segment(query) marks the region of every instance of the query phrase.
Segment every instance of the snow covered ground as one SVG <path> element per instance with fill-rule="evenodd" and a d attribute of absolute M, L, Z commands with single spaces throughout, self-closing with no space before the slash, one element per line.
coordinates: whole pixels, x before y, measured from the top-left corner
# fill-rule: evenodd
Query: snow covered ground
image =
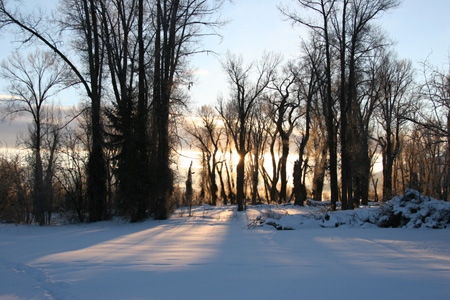
<path fill-rule="evenodd" d="M 193 216 L 189 217 L 186 211 L 178 211 L 167 221 L 150 220 L 132 225 L 119 220 L 89 224 L 44 227 L 6 224 L 0 225 L 0 299 L 228 299 L 448 299 L 450 292 L 450 229 L 410 228 L 380 228 L 362 220 L 368 220 L 374 209 L 361 209 L 353 212 L 324 213 L 323 208 L 279 206 L 254 206 L 243 212 L 236 212 L 233 207 L 198 207 L 193 209 Z M 276 230 L 276 225 L 280 225 L 293 230 Z M 352 222 L 341 222 L 346 218 Z"/>

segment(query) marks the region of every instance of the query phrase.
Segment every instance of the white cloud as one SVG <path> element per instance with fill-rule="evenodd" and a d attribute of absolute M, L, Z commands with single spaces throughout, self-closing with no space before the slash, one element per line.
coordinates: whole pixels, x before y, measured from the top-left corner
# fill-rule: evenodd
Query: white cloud
<path fill-rule="evenodd" d="M 192 74 L 202 76 L 209 76 L 210 74 L 209 70 L 205 69 L 195 69 L 197 70 L 193 70 L 192 73 Z"/>
<path fill-rule="evenodd" d="M 13 96 L 4 94 L 0 94 L 0 100 L 7 100 L 13 98 Z"/>

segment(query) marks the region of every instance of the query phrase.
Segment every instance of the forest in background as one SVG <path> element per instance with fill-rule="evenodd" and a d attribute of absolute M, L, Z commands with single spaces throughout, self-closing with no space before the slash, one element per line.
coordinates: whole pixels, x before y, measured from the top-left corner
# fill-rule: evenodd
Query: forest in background
<path fill-rule="evenodd" d="M 449 200 L 450 176 L 450 72 L 424 62 L 421 70 L 414 70 L 410 61 L 396 58 L 395 46 L 384 29 L 376 23 L 376 18 L 401 4 L 396 0 L 295 0 L 290 7 L 280 5 L 278 11 L 295 25 L 309 29 L 309 35 L 300 41 L 302 50 L 296 59 L 287 60 L 269 52 L 254 62 L 247 62 L 238 54 L 229 52 L 222 63 L 227 79 L 228 93 L 213 104 L 188 112 L 189 91 L 192 81 L 188 61 L 194 54 L 207 51 L 200 43 L 204 36 L 220 34 L 222 1 L 178 0 L 61 0 L 55 13 L 49 16 L 38 10 L 29 15 L 13 1 L 0 0 L 0 27 L 2 31 L 14 31 L 28 51 L 14 53 L 2 62 L 0 76 L 9 82 L 10 99 L 2 99 L 2 114 L 8 116 L 23 113 L 31 117 L 30 132 L 23 142 L 29 150 L 28 154 L 0 158 L 0 219 L 14 222 L 51 224 L 52 214 L 59 213 L 76 222 L 94 222 L 121 215 L 135 222 L 148 217 L 164 220 L 176 206 L 197 203 L 237 205 L 238 210 L 244 210 L 247 204 L 292 202 L 303 206 L 307 198 L 330 200 L 331 209 L 353 209 L 372 200 L 385 201 L 411 188 L 438 199 Z M 177 184 L 175 162 L 182 143 L 197 147 L 201 154 L 200 184 L 193 188 L 193 170 L 189 168 L 185 183 Z M 58 92 L 75 85 L 85 94 L 85 100 L 70 116 L 70 124 L 50 101 Z M 382 157 L 382 177 L 375 176 L 373 168 L 376 159 Z M 296 157 L 293 169 L 288 163 L 288 157 Z M 324 193 L 325 184 L 329 185 L 329 193 Z"/>

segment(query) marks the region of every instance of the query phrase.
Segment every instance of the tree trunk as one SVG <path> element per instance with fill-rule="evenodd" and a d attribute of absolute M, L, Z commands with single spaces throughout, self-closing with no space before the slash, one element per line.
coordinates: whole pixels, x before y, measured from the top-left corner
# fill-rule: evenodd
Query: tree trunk
<path fill-rule="evenodd" d="M 167 78 L 165 78 L 166 70 L 162 68 L 167 58 L 164 56 L 168 54 L 166 42 L 168 21 L 164 18 L 163 11 L 160 0 L 156 2 L 157 7 L 155 44 L 154 67 L 153 98 L 154 140 L 156 148 L 154 161 L 155 165 L 154 181 L 155 193 L 153 203 L 153 210 L 155 219 L 166 219 L 168 215 L 166 199 L 168 195 L 168 191 L 170 172 L 168 164 L 169 155 L 168 142 L 168 93 Z M 161 30 L 164 30 L 164 36 L 161 37 Z"/>
<path fill-rule="evenodd" d="M 211 201 L 211 205 L 216 206 L 217 204 L 217 194 L 218 188 L 216 182 L 215 166 L 216 164 L 215 159 L 215 155 L 213 155 L 212 158 L 212 163 L 213 167 L 211 167 L 209 160 L 208 163 L 208 170 L 210 182 Z"/>
<path fill-rule="evenodd" d="M 341 183 L 342 195 L 341 193 L 342 210 L 346 210 L 349 198 L 352 198 L 351 167 L 351 161 L 349 153 L 349 149 L 351 146 L 348 140 L 348 134 L 352 134 L 348 132 L 348 116 L 351 105 L 351 96 L 347 88 L 350 90 L 347 86 L 346 69 L 346 37 L 347 33 L 346 31 L 347 5 L 348 1 L 344 1 L 342 11 L 342 26 L 340 46 L 340 100 L 340 130 L 341 152 Z"/>
<path fill-rule="evenodd" d="M 279 173 L 277 167 L 274 148 L 276 140 L 274 136 L 273 139 L 270 145 L 270 149 L 272 164 L 272 179 L 270 183 L 270 201 L 274 203 L 278 203 L 278 193 L 277 186 L 279 179 Z"/>
<path fill-rule="evenodd" d="M 53 185 L 54 167 L 55 157 L 59 141 L 59 134 L 55 126 L 52 130 L 52 136 L 53 140 L 52 140 L 50 145 L 50 149 L 48 149 L 49 155 L 47 167 L 45 172 L 44 181 L 44 188 L 46 201 L 45 208 L 47 216 L 46 217 L 47 220 L 46 223 L 49 224 L 51 223 L 52 210 L 53 206 Z"/>
<path fill-rule="evenodd" d="M 383 176 L 383 201 L 385 202 L 392 199 L 392 177 L 393 161 L 388 153 L 383 152 L 382 154 Z"/>
<path fill-rule="evenodd" d="M 43 175 L 43 169 L 40 148 L 35 150 L 34 172 L 33 195 L 33 214 L 36 222 L 41 226 L 45 225 L 45 208 L 44 210 L 45 202 L 44 188 Z"/>
<path fill-rule="evenodd" d="M 103 152 L 104 141 L 103 140 L 103 129 L 101 119 L 101 97 L 102 59 L 102 50 L 100 45 L 99 30 L 97 22 L 97 7 L 93 0 L 89 0 L 89 5 L 87 0 L 83 0 L 84 12 L 86 20 L 85 24 L 86 28 L 86 37 L 89 67 L 90 77 L 91 120 L 92 138 L 92 148 L 90 152 L 87 173 L 87 190 L 89 205 L 89 220 L 92 222 L 103 220 L 106 216 L 105 209 L 107 190 L 106 192 L 106 165 Z"/>
<path fill-rule="evenodd" d="M 245 179 L 245 153 L 239 153 L 239 161 L 236 168 L 236 185 L 237 193 L 236 198 L 238 209 L 236 210 L 240 211 L 243 211 L 244 209 L 245 193 L 244 189 Z"/>
<path fill-rule="evenodd" d="M 259 152 L 255 153 L 255 163 L 253 167 L 254 171 L 253 169 L 252 188 L 252 205 L 256 205 L 257 203 L 258 193 L 259 173 Z"/>
<path fill-rule="evenodd" d="M 227 182 L 229 193 L 228 192 L 228 197 L 230 204 L 231 205 L 235 205 L 235 199 L 234 186 L 232 177 L 230 173 L 230 169 L 227 163 L 225 161 L 225 165 L 227 177 Z"/>
<path fill-rule="evenodd" d="M 282 155 L 280 159 L 280 164 L 281 164 L 280 169 L 281 175 L 280 173 L 281 184 L 279 202 L 279 204 L 286 203 L 287 185 L 287 160 L 289 153 L 289 137 L 283 136 L 282 139 Z"/>
<path fill-rule="evenodd" d="M 368 205 L 369 199 L 370 178 L 371 166 L 371 160 L 368 153 L 369 153 L 368 144 L 367 145 L 367 140 L 366 138 L 362 146 L 362 167 L 361 182 L 360 186 L 361 192 L 360 194 L 361 198 L 361 204 L 364 205 Z M 357 204 L 355 205 L 359 206 L 359 200 Z"/>
<path fill-rule="evenodd" d="M 332 95 L 332 87 L 331 64 L 331 53 L 330 49 L 331 47 L 328 29 L 328 22 L 327 15 L 323 13 L 325 48 L 326 68 L 325 72 L 326 78 L 326 93 L 324 107 L 324 115 L 326 120 L 327 136 L 327 143 L 330 162 L 329 172 L 330 172 L 331 207 L 332 211 L 335 211 L 338 199 L 338 180 L 337 163 L 338 165 L 337 156 L 337 135 L 334 117 L 334 111 Z"/>
<path fill-rule="evenodd" d="M 327 142 L 330 164 L 329 168 L 330 176 L 331 203 L 331 209 L 336 210 L 337 203 L 338 199 L 338 192 L 337 159 L 337 146 L 334 121 L 333 122 L 333 117 L 326 117 L 327 133 Z"/>
<path fill-rule="evenodd" d="M 89 157 L 87 172 L 87 191 L 89 206 L 89 221 L 94 222 L 103 220 L 106 216 L 105 212 L 106 194 L 106 168 L 103 150 L 103 131 L 100 120 L 100 98 L 96 101 L 92 101 L 91 115 L 92 123 L 92 148 Z"/>
<path fill-rule="evenodd" d="M 325 176 L 326 164 L 327 158 L 326 157 L 327 153 L 325 148 L 320 156 L 315 161 L 314 171 L 312 183 L 313 185 L 313 197 L 315 201 L 322 201 L 322 196 Z"/>
<path fill-rule="evenodd" d="M 294 204 L 300 206 L 304 206 L 304 203 L 307 199 L 307 193 L 305 184 L 303 182 L 302 177 L 302 162 L 298 160 L 294 163 L 293 182 L 294 180 L 294 195 L 295 197 Z"/>
<path fill-rule="evenodd" d="M 135 192 L 137 197 L 135 220 L 138 221 L 146 217 L 146 212 L 149 207 L 150 196 L 149 193 L 151 186 L 150 181 L 149 150 L 148 148 L 149 140 L 147 131 L 148 127 L 148 95 L 146 83 L 147 81 L 145 67 L 145 48 L 143 35 L 144 29 L 144 0 L 139 0 L 138 9 L 138 98 L 136 127 L 134 135 L 136 140 L 136 157 L 134 158 L 137 163 L 136 166 L 137 168 L 135 177 L 137 188 Z"/>
<path fill-rule="evenodd" d="M 342 211 L 347 209 L 348 200 L 352 197 L 351 178 L 352 174 L 351 173 L 351 160 L 349 154 L 347 134 L 348 123 L 345 109 L 341 109 L 341 121 L 340 119 L 341 127 L 340 137 L 341 143 L 341 156 L 342 160 L 341 167 L 341 185 L 342 193 L 341 197 L 342 207 Z M 345 103 L 340 105 L 345 106 Z M 352 160 L 356 159 L 353 156 Z"/>
<path fill-rule="evenodd" d="M 220 169 L 216 166 L 219 178 L 220 186 L 220 197 L 222 198 L 223 204 L 224 205 L 226 206 L 228 201 L 227 202 L 227 197 L 228 197 L 226 193 L 224 180 L 223 179 L 223 172 L 222 174 L 224 163 L 222 163 Z"/>

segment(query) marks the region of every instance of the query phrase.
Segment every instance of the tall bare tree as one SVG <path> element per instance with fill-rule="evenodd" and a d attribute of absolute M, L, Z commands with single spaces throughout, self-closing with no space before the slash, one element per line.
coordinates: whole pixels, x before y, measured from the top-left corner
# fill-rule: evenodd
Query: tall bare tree
<path fill-rule="evenodd" d="M 267 137 L 267 148 L 270 155 L 270 163 L 272 171 L 270 175 L 264 164 L 261 165 L 262 176 L 263 176 L 266 193 L 266 196 L 268 203 L 273 202 L 278 204 L 279 194 L 278 187 L 277 187 L 280 177 L 280 171 L 279 169 L 280 165 L 277 161 L 277 143 L 279 139 L 278 131 L 276 125 L 272 120 L 265 128 L 265 134 Z M 270 106 L 266 108 L 264 114 L 271 118 L 272 113 L 271 112 Z"/>
<path fill-rule="evenodd" d="M 313 32 L 313 36 L 320 36 L 320 43 L 322 50 L 325 54 L 324 64 L 325 74 L 323 82 L 325 89 L 323 97 L 323 113 L 325 117 L 327 132 L 327 144 L 329 156 L 329 162 L 330 184 L 332 209 L 335 210 L 338 197 L 338 188 L 337 131 L 335 107 L 336 100 L 333 94 L 333 76 L 332 72 L 333 64 L 333 37 L 332 19 L 337 10 L 338 0 L 320 0 L 316 1 L 306 0 L 297 0 L 298 6 L 303 9 L 316 13 L 319 21 L 315 22 L 294 9 L 280 8 L 281 12 L 285 15 L 295 24 L 299 24 L 307 27 Z"/>
<path fill-rule="evenodd" d="M 274 75 L 275 69 L 279 62 L 278 58 L 274 56 L 265 56 L 259 64 L 255 66 L 251 64 L 246 66 L 243 61 L 242 57 L 238 57 L 229 53 L 223 65 L 223 67 L 228 77 L 231 91 L 229 100 L 226 102 L 220 101 L 218 110 L 233 140 L 236 151 L 239 156 L 239 160 L 236 170 L 236 187 L 238 211 L 244 210 L 244 201 L 245 193 L 244 189 L 245 171 L 245 157 L 251 148 L 251 119 L 252 113 L 261 97 L 266 90 Z M 251 79 L 255 68 L 254 80 Z"/>
<path fill-rule="evenodd" d="M 322 114 L 320 112 L 321 108 L 317 106 L 319 103 L 315 102 L 313 106 L 311 114 L 311 121 L 310 142 L 308 146 L 310 149 L 306 151 L 311 152 L 313 161 L 312 164 L 313 171 L 312 180 L 312 196 L 314 200 L 318 201 L 322 201 L 323 192 L 328 159 L 327 158 L 326 136 L 326 131 L 324 123 Z"/>
<path fill-rule="evenodd" d="M 252 148 L 250 160 L 250 172 L 251 180 L 250 178 L 251 186 L 251 202 L 254 206 L 259 202 L 261 198 L 259 195 L 259 186 L 260 170 L 264 163 L 264 159 L 266 151 L 266 147 L 268 138 L 268 133 L 267 128 L 270 124 L 271 120 L 267 113 L 265 113 L 264 106 L 264 102 L 256 104 L 260 106 L 254 110 L 253 119 L 251 123 L 253 128 L 251 136 L 252 141 Z"/>
<path fill-rule="evenodd" d="M 371 22 L 382 13 L 399 5 L 399 0 L 343 0 L 338 3 L 336 12 L 331 19 L 338 42 L 340 69 L 340 93 L 339 97 L 340 107 L 340 131 L 342 166 L 341 170 L 342 200 L 342 209 L 352 209 L 358 198 L 357 193 L 362 194 L 363 201 L 367 203 L 368 183 L 368 174 L 370 170 L 370 160 L 368 156 L 368 136 L 367 129 L 364 125 L 363 115 L 358 88 L 363 58 L 375 47 L 380 47 L 379 32 L 374 36 Z M 357 164 L 352 162 L 351 156 L 359 158 Z M 371 112 L 367 112 L 366 119 L 370 117 Z M 355 185 L 360 187 L 355 190 Z"/>
<path fill-rule="evenodd" d="M 105 46 L 106 52 L 106 60 L 109 71 L 109 78 L 114 97 L 113 104 L 107 114 L 112 126 L 109 136 L 110 145 L 118 150 L 116 175 L 118 180 L 117 198 L 120 212 L 130 217 L 132 221 L 137 221 L 146 217 L 149 210 L 150 181 L 148 124 L 149 118 L 149 77 L 151 76 L 152 36 L 151 10 L 147 2 L 135 0 L 113 0 L 100 2 L 99 12 L 101 16 L 102 42 Z"/>
<path fill-rule="evenodd" d="M 32 123 L 30 129 L 30 147 L 33 152 L 33 212 L 35 221 L 41 225 L 45 225 L 47 221 L 45 213 L 50 203 L 49 185 L 48 183 L 51 179 L 51 172 L 53 160 L 53 156 L 57 141 L 58 131 L 53 131 L 57 138 L 51 139 L 52 143 L 49 148 L 51 156 L 48 161 L 48 170 L 44 172 L 42 157 L 42 149 L 45 137 L 50 135 L 52 131 L 51 123 L 52 119 L 51 104 L 48 99 L 53 96 L 63 87 L 68 75 L 67 69 L 52 53 L 37 51 L 28 55 L 26 59 L 16 52 L 8 61 L 3 61 L 1 65 L 1 76 L 10 82 L 9 91 L 11 98 L 5 101 L 7 114 L 25 113 L 30 115 L 32 119 Z"/>
<path fill-rule="evenodd" d="M 90 101 L 92 143 L 89 153 L 89 161 L 87 169 L 88 175 L 88 193 L 90 212 L 89 217 L 91 221 L 103 220 L 106 216 L 105 208 L 106 198 L 106 166 L 103 154 L 103 128 L 101 120 L 101 94 L 102 89 L 104 49 L 101 43 L 98 10 L 99 0 L 64 0 L 61 4 L 61 22 L 62 28 L 75 32 L 76 38 L 73 45 L 78 49 L 84 64 L 77 66 L 69 57 L 69 51 L 62 48 L 63 44 L 55 39 L 57 35 L 47 27 L 42 27 L 43 16 L 24 15 L 19 8 L 13 9 L 5 4 L 5 0 L 0 0 L 0 27 L 11 26 L 20 30 L 24 41 L 37 40 L 63 60 L 73 73 L 77 81 L 83 86 Z M 82 72 L 85 66 L 86 72 Z"/>
<path fill-rule="evenodd" d="M 294 62 L 289 62 L 275 78 L 270 87 L 274 91 L 268 99 L 271 109 L 271 117 L 276 126 L 277 134 L 280 138 L 281 148 L 282 149 L 279 164 L 281 185 L 278 202 L 280 203 L 285 203 L 287 199 L 287 163 L 290 147 L 291 136 L 297 124 L 300 117 L 299 108 L 300 105 L 299 100 L 300 100 L 298 91 L 299 71 Z"/>
<path fill-rule="evenodd" d="M 298 76 L 298 88 L 296 97 L 300 108 L 298 115 L 304 118 L 304 124 L 302 121 L 302 126 L 299 131 L 301 132 L 297 142 L 298 146 L 298 158 L 294 165 L 294 183 L 295 205 L 303 205 L 307 198 L 306 181 L 306 175 L 308 167 L 308 158 L 309 154 L 307 145 L 309 143 L 314 103 L 317 103 L 319 99 L 320 82 L 322 82 L 324 74 L 321 66 L 323 63 L 323 55 L 316 46 L 309 49 L 304 45 L 306 53 L 302 60 L 300 69 L 302 70 Z"/>
<path fill-rule="evenodd" d="M 333 99 L 332 86 L 340 87 L 334 98 L 339 101 L 341 161 L 342 209 L 352 209 L 354 204 L 361 198 L 367 203 L 368 194 L 370 165 L 368 142 L 368 125 L 373 109 L 373 104 L 366 105 L 361 102 L 364 98 L 359 89 L 364 60 L 369 52 L 376 47 L 380 47 L 379 38 L 379 32 L 375 31 L 370 23 L 382 13 L 399 5 L 399 0 L 322 0 L 318 1 L 304 0 L 297 0 L 299 6 L 316 14 L 320 17 L 320 21 L 315 22 L 292 10 L 282 9 L 283 13 L 289 17 L 294 23 L 305 25 L 314 32 L 314 36 L 320 40 L 325 54 L 325 80 L 327 88 L 323 107 L 327 125 L 328 146 L 329 150 L 331 190 L 333 207 L 337 197 L 337 142 L 338 132 L 335 126 L 337 118 Z M 357 162 L 350 157 L 358 157 Z M 370 106 L 371 110 L 364 110 Z"/>
<path fill-rule="evenodd" d="M 62 17 L 60 21 L 63 29 L 71 31 L 75 33 L 75 38 L 74 43 L 75 49 L 79 51 L 82 59 L 82 65 L 77 67 L 72 62 L 59 46 L 60 45 L 33 28 L 26 29 L 62 58 L 70 68 L 84 88 L 90 100 L 90 133 L 92 136 L 91 146 L 89 150 L 89 159 L 87 167 L 87 189 L 89 213 L 89 221 L 96 221 L 102 220 L 107 217 L 106 204 L 107 197 L 106 182 L 107 175 L 106 166 L 106 161 L 104 155 L 104 132 L 101 115 L 102 97 L 104 70 L 105 49 L 101 39 L 101 29 L 99 9 L 100 0 L 64 0 L 61 4 Z"/>
<path fill-rule="evenodd" d="M 411 115 L 412 105 L 411 101 L 412 97 L 410 92 L 413 82 L 413 73 L 412 66 L 410 61 L 396 59 L 394 54 L 390 52 L 385 52 L 381 59 L 379 67 L 376 76 L 375 81 L 378 86 L 375 91 L 378 102 L 376 116 L 381 129 L 377 139 L 382 151 L 383 177 L 383 200 L 386 201 L 392 199 L 392 177 L 394 161 L 399 153 L 401 148 L 401 134 L 407 118 Z"/>
<path fill-rule="evenodd" d="M 445 152 L 442 156 L 444 160 L 443 164 L 446 168 L 446 174 L 442 184 L 443 188 L 442 197 L 447 200 L 450 198 L 450 169 L 449 165 L 450 159 L 450 70 L 443 70 L 431 65 L 428 61 L 423 62 L 423 82 L 420 89 L 419 95 L 422 100 L 422 106 L 428 109 L 417 110 L 416 117 L 411 120 L 423 128 L 428 132 L 430 132 L 437 137 L 437 142 L 445 144 Z"/>
<path fill-rule="evenodd" d="M 183 65 L 189 55 L 201 51 L 194 43 L 203 35 L 201 31 L 205 26 L 214 29 L 221 23 L 211 17 L 219 10 L 223 1 L 216 1 L 211 4 L 205 0 L 156 0 L 154 4 L 155 17 L 154 26 L 155 33 L 154 42 L 153 98 L 152 104 L 153 114 L 152 141 L 155 147 L 153 160 L 155 164 L 154 168 L 155 174 L 153 207 L 155 218 L 160 219 L 167 218 L 168 214 L 167 202 L 171 192 L 173 177 L 170 167 L 170 142 L 169 138 L 170 112 L 171 106 L 174 100 L 174 91 L 182 84 L 183 74 Z"/>

